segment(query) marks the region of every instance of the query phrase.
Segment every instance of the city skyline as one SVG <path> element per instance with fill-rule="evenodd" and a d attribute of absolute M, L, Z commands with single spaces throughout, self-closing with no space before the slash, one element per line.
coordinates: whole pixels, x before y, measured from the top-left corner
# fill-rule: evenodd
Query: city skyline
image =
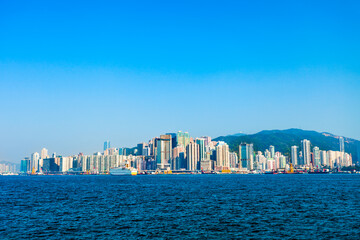
<path fill-rule="evenodd" d="M 240 132 L 255 133 L 265 129 L 277 129 L 298 128 L 327 132 L 360 140 L 360 112 L 356 110 L 360 99 L 360 49 L 359 16 L 360 2 L 351 0 L 345 4 L 328 1 L 290 3 L 286 1 L 258 2 L 226 1 L 219 5 L 208 1 L 185 1 L 175 4 L 160 1 L 150 2 L 143 1 L 123 3 L 108 1 L 100 3 L 83 1 L 54 3 L 46 1 L 21 1 L 0 1 L 0 98 L 1 108 L 0 129 L 0 160 L 17 161 L 33 149 L 40 149 L 44 146 L 65 153 L 72 153 L 79 149 L 88 152 L 98 148 L 98 139 L 111 139 L 112 143 L 120 146 L 133 145 L 160 132 L 171 132 L 184 129 L 198 136 L 207 135 L 214 137 Z"/>
<path fill-rule="evenodd" d="M 25 174 L 107 174 L 117 168 L 125 167 L 140 174 L 159 173 L 159 172 L 170 173 L 175 170 L 179 173 L 216 173 L 272 173 L 276 172 L 287 173 L 305 173 L 317 171 L 329 173 L 329 170 L 339 171 L 344 167 L 355 167 L 352 155 L 345 151 L 344 137 L 337 137 L 337 149 L 323 150 L 306 139 L 300 140 L 301 151 L 297 152 L 298 145 L 291 146 L 291 152 L 281 152 L 273 145 L 268 146 L 264 152 L 254 148 L 252 143 L 241 142 L 236 149 L 230 149 L 227 143 L 217 139 L 212 140 L 210 136 L 193 137 L 187 132 L 180 132 L 162 134 L 158 137 L 154 137 L 147 141 L 139 143 L 134 148 L 111 147 L 109 140 L 104 141 L 104 151 L 87 154 L 82 152 L 68 156 L 58 155 L 54 152 L 50 158 L 47 148 L 42 149 L 40 154 L 36 152 L 31 154 L 31 157 L 25 157 L 21 162 L 20 173 Z M 7 166 L 8 171 L 13 166 Z"/>
<path fill-rule="evenodd" d="M 107 140 L 102 143 L 100 147 L 94 149 L 89 151 L 84 151 L 80 150 L 73 152 L 68 152 L 58 151 L 61 154 L 57 155 L 57 150 L 57 148 L 49 150 L 47 147 L 42 146 L 41 151 L 37 152 L 33 152 L 29 155 L 28 151 L 23 157 L 14 161 L 4 160 L 0 160 L 0 162 L 7 162 L 15 164 L 19 164 L 19 160 L 26 158 L 33 159 L 33 155 L 37 154 L 36 158 L 40 158 L 43 159 L 48 157 L 61 156 L 73 156 L 77 153 L 87 154 L 104 152 L 108 149 L 133 149 L 145 144 L 144 139 L 140 139 L 137 143 L 132 144 L 122 145 L 114 144 L 115 147 L 110 147 L 112 141 Z M 310 141 L 304 138 L 299 145 L 300 146 L 291 146 L 291 149 L 288 153 L 292 160 L 293 147 L 297 148 L 295 152 L 299 154 L 298 149 L 302 152 L 307 153 L 303 161 L 308 164 L 311 158 L 310 153 L 311 152 L 310 145 Z M 232 134 L 221 136 L 214 137 L 205 135 L 202 137 L 195 137 L 195 143 L 199 144 L 199 155 L 203 156 L 205 155 L 204 148 L 204 141 L 207 142 L 211 140 L 220 137 L 235 136 L 239 133 L 234 133 L 236 134 Z M 187 146 L 189 142 L 188 141 L 193 138 L 187 131 L 178 131 L 177 134 L 183 134 L 180 136 L 175 136 L 181 139 L 183 146 Z M 339 136 L 333 135 L 339 139 L 339 148 L 340 152 L 344 152 L 344 140 L 345 136 Z M 269 155 L 273 158 L 275 155 L 275 147 L 271 145 L 269 147 Z M 175 133 L 168 133 L 159 136 L 161 140 L 161 136 L 165 137 L 170 134 L 171 135 Z M 253 135 L 241 132 L 240 135 Z M 254 145 L 250 142 L 248 143 L 244 142 L 245 145 Z M 306 148 L 304 152 L 304 142 L 306 142 Z M 324 132 L 323 134 L 327 135 L 329 132 Z M 241 154 L 239 152 L 240 160 L 241 162 Z M 291 129 L 287 129 L 282 131 L 293 130 Z M 295 161 L 296 162 L 300 161 L 297 158 Z M 219 143 L 223 143 L 223 141 L 219 141 Z M 263 131 L 254 134 L 258 134 L 264 131 Z M 169 139 L 170 143 L 171 146 L 171 139 Z M 271 130 L 274 131 L 280 131 L 278 130 Z M 206 140 L 208 137 L 210 140 Z M 352 140 L 360 141 L 356 139 Z M 238 150 L 240 151 L 240 145 Z M 226 145 L 228 144 L 224 142 Z M 174 146 L 170 147 L 173 148 Z M 49 153 L 52 152 L 52 154 Z"/>

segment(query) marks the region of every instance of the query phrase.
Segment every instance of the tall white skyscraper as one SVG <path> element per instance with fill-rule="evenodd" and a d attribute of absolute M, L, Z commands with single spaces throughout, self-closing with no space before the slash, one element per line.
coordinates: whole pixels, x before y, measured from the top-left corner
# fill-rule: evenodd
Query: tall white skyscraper
<path fill-rule="evenodd" d="M 44 147 L 41 151 L 41 159 L 45 159 L 48 158 L 48 150 L 45 148 Z"/>
<path fill-rule="evenodd" d="M 271 158 L 274 158 L 275 156 L 275 147 L 271 145 L 269 148 L 271 156 Z"/>
<path fill-rule="evenodd" d="M 314 162 L 313 164 L 315 168 L 319 168 L 321 165 L 321 160 L 320 151 L 318 147 L 314 147 L 313 150 Z"/>
<path fill-rule="evenodd" d="M 329 165 L 327 159 L 327 152 L 325 151 L 320 151 L 320 159 L 321 165 L 326 166 L 328 166 Z"/>
<path fill-rule="evenodd" d="M 292 146 L 291 149 L 291 162 L 293 165 L 294 166 L 298 165 L 299 164 L 298 161 L 298 147 L 296 146 Z"/>
<path fill-rule="evenodd" d="M 303 159 L 303 163 L 304 165 L 308 165 L 309 166 L 311 162 L 311 156 L 310 145 L 310 141 L 306 139 L 305 139 L 301 141 L 302 145 L 302 149 Z"/>
<path fill-rule="evenodd" d="M 193 171 L 198 169 L 199 157 L 199 145 L 196 143 L 192 141 L 186 146 L 187 170 Z"/>
<path fill-rule="evenodd" d="M 221 141 L 220 140 L 216 146 L 216 165 L 219 166 L 226 167 L 230 167 L 229 156 L 229 146 L 225 142 Z"/>
<path fill-rule="evenodd" d="M 35 169 L 33 170 L 37 171 L 39 170 L 39 160 L 40 156 L 39 153 L 36 152 L 32 154 L 31 157 L 31 169 Z"/>

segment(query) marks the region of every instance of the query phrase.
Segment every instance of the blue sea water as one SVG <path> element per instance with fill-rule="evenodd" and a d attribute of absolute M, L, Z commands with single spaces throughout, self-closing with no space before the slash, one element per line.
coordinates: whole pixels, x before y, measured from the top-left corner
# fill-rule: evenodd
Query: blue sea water
<path fill-rule="evenodd" d="M 34 239 L 38 238 L 53 239 L 142 239 L 259 239 L 360 239 L 360 175 L 334 175 L 166 175 L 144 176 L 0 176 L 0 239 Z"/>

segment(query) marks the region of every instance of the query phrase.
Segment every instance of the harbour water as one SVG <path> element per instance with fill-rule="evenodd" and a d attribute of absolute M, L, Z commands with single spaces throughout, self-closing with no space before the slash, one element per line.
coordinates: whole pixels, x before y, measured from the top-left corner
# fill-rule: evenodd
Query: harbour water
<path fill-rule="evenodd" d="M 360 175 L 318 175 L 159 175 L 127 176 L 6 176 L 0 177 L 0 239 L 32 239 L 36 238 L 57 239 L 89 238 L 94 239 L 131 239 L 148 238 L 163 239 L 224 239 L 237 238 L 272 239 L 360 239 Z"/>

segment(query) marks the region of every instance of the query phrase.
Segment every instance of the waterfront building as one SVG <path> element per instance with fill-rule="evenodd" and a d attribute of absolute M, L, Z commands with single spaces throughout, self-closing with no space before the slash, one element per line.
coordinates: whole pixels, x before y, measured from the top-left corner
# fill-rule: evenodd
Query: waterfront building
<path fill-rule="evenodd" d="M 200 167 L 202 171 L 208 172 L 214 170 L 214 161 L 205 159 L 204 160 L 200 162 Z"/>
<path fill-rule="evenodd" d="M 276 169 L 275 164 L 275 160 L 271 158 L 267 159 L 267 170 L 275 170 Z"/>
<path fill-rule="evenodd" d="M 332 168 L 336 165 L 335 160 L 336 162 L 336 155 L 335 151 L 330 150 L 328 151 L 327 152 L 327 156 L 328 164 L 330 165 L 327 165 L 331 168 Z"/>
<path fill-rule="evenodd" d="M 313 164 L 315 168 L 320 168 L 321 166 L 321 160 L 320 151 L 318 147 L 314 147 L 313 150 L 313 160 L 314 160 Z"/>
<path fill-rule="evenodd" d="M 240 165 L 240 169 L 243 170 L 249 170 L 253 169 L 253 148 L 253 144 L 249 144 L 243 143 L 239 145 L 239 151 Z"/>
<path fill-rule="evenodd" d="M 54 158 L 46 158 L 44 159 L 43 160 L 43 164 L 42 171 L 46 173 L 51 173 L 58 172 L 59 170 L 59 166 L 60 165 L 56 164 L 56 159 Z"/>
<path fill-rule="evenodd" d="M 286 167 L 286 157 L 282 155 L 278 157 L 279 159 L 279 168 L 281 169 L 285 169 Z"/>
<path fill-rule="evenodd" d="M 327 156 L 327 152 L 325 151 L 321 151 L 320 149 L 320 162 L 322 166 L 326 166 L 328 165 Z"/>
<path fill-rule="evenodd" d="M 170 168 L 170 161 L 172 157 L 172 136 L 170 135 L 161 135 L 160 138 L 157 138 L 156 149 L 156 156 L 157 168 L 161 169 L 165 169 Z"/>
<path fill-rule="evenodd" d="M 187 170 L 193 171 L 198 170 L 199 170 L 200 166 L 199 159 L 199 146 L 196 142 L 190 141 L 190 142 L 186 147 L 186 152 L 187 166 Z"/>
<path fill-rule="evenodd" d="M 0 163 L 0 173 L 16 173 L 17 171 L 16 166 L 15 164 L 7 163 Z"/>
<path fill-rule="evenodd" d="M 22 160 L 21 161 L 21 166 L 20 170 L 22 173 L 26 173 L 31 171 L 31 162 L 29 158 L 27 157 L 26 157 Z"/>
<path fill-rule="evenodd" d="M 32 154 L 31 157 L 31 169 L 34 169 L 35 171 L 39 171 L 39 161 L 40 157 L 39 153 L 36 152 Z"/>
<path fill-rule="evenodd" d="M 345 152 L 344 159 L 344 166 L 352 166 L 352 156 L 350 154 L 346 153 Z"/>
<path fill-rule="evenodd" d="M 229 155 L 229 167 L 232 169 L 238 168 L 238 157 L 236 153 L 234 152 L 230 152 Z"/>
<path fill-rule="evenodd" d="M 296 146 L 292 146 L 291 149 L 291 162 L 293 166 L 297 166 L 298 164 L 298 147 Z"/>
<path fill-rule="evenodd" d="M 60 157 L 60 167 L 59 167 L 61 172 L 66 172 L 70 169 L 73 168 L 73 157 Z"/>
<path fill-rule="evenodd" d="M 201 138 L 196 138 L 195 142 L 199 145 L 199 161 L 201 161 L 205 159 L 205 139 Z"/>
<path fill-rule="evenodd" d="M 48 150 L 45 148 L 44 147 L 41 151 L 41 154 L 40 155 L 42 159 L 45 159 L 49 157 L 48 154 Z"/>
<path fill-rule="evenodd" d="M 219 167 L 224 168 L 228 168 L 230 167 L 229 158 L 229 145 L 222 141 L 219 141 L 216 146 L 215 148 L 216 154 L 216 166 Z"/>
<path fill-rule="evenodd" d="M 305 139 L 301 141 L 302 145 L 303 162 L 303 165 L 310 166 L 311 160 L 310 142 L 310 141 L 306 139 Z"/>
<path fill-rule="evenodd" d="M 280 152 L 276 152 L 274 157 L 275 163 L 275 168 L 278 169 L 280 168 L 280 159 L 281 153 Z"/>
<path fill-rule="evenodd" d="M 186 156 L 185 151 L 186 153 L 186 150 L 183 145 L 179 145 L 173 149 L 171 168 L 172 170 L 176 170 L 185 169 L 187 168 Z"/>
<path fill-rule="evenodd" d="M 263 155 L 261 151 L 258 151 L 255 158 L 256 165 L 255 169 L 258 170 L 266 170 L 267 158 Z"/>

